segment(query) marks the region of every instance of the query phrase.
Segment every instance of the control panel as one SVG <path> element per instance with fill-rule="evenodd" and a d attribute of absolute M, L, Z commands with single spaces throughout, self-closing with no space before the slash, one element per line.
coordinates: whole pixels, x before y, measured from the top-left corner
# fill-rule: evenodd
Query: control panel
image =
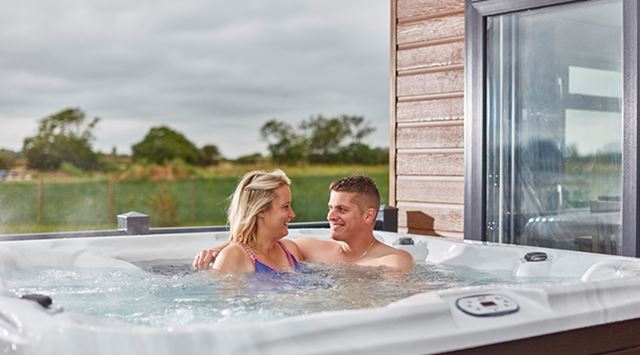
<path fill-rule="evenodd" d="M 504 295 L 494 294 L 482 294 L 463 297 L 456 300 L 456 305 L 458 309 L 467 314 L 478 317 L 490 317 L 501 316 L 517 312 L 519 310 L 519 306 L 516 301 L 509 297 Z"/>

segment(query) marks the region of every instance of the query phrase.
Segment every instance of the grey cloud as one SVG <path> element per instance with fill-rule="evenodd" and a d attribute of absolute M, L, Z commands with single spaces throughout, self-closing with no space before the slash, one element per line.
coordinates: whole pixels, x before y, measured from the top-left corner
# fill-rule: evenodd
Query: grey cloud
<path fill-rule="evenodd" d="M 296 123 L 318 112 L 328 115 L 346 113 L 363 115 L 379 127 L 373 139 L 386 140 L 388 108 L 388 5 L 386 0 L 331 0 L 319 1 L 272 0 L 267 2 L 244 0 L 231 2 L 196 0 L 178 2 L 162 1 L 86 1 L 72 0 L 48 1 L 26 0 L 13 5 L 0 14 L 0 42 L 8 44 L 0 48 L 0 118 L 27 117 L 37 112 L 41 114 L 24 124 L 35 125 L 35 120 L 65 107 L 81 107 L 91 116 L 101 116 L 105 125 L 111 120 L 125 119 L 147 123 L 139 127 L 163 124 L 185 127 L 184 133 L 199 144 L 216 143 L 231 157 L 264 149 L 264 143 L 259 142 L 257 129 L 270 117 Z M 112 134 L 101 136 L 99 130 L 96 144 L 103 149 L 116 145 L 121 150 L 127 150 L 132 143 Z M 237 132 L 244 129 L 248 141 L 243 142 L 224 131 Z M 202 129 L 215 124 L 216 130 Z M 0 131 L 0 141 L 8 141 Z"/>

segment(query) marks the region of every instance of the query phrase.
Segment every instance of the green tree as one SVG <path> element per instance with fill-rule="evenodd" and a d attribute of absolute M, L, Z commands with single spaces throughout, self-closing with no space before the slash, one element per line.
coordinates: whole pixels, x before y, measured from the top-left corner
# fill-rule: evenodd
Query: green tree
<path fill-rule="evenodd" d="M 326 118 L 321 115 L 319 115 L 302 122 L 300 126 L 307 133 L 308 141 L 308 153 L 309 161 L 313 163 L 320 163 L 335 162 L 336 155 L 339 151 L 342 143 L 350 134 L 349 128 L 339 117 L 331 118 Z"/>
<path fill-rule="evenodd" d="M 346 128 L 348 132 L 348 137 L 351 139 L 352 143 L 361 143 L 362 139 L 374 132 L 375 128 L 370 126 L 363 116 L 357 116 L 341 115 L 340 119 Z"/>
<path fill-rule="evenodd" d="M 300 126 L 302 130 L 307 132 L 309 149 L 308 154 L 309 162 L 314 163 L 330 163 L 334 162 L 347 163 L 358 163 L 372 160 L 373 151 L 368 145 L 361 143 L 362 139 L 375 131 L 375 128 L 369 126 L 364 117 L 360 116 L 341 115 L 336 117 L 328 118 L 319 115 L 302 122 Z M 358 157 L 358 153 L 366 154 L 366 156 Z M 351 153 L 345 151 L 354 148 Z"/>
<path fill-rule="evenodd" d="M 297 163 L 301 162 L 318 163 L 351 163 L 374 164 L 387 162 L 386 150 L 381 148 L 372 148 L 361 141 L 376 129 L 368 124 L 362 116 L 343 115 L 329 118 L 320 115 L 309 117 L 299 125 L 300 133 L 296 132 L 291 125 L 273 119 L 265 123 L 261 129 L 262 138 L 267 141 L 272 161 L 280 163 Z"/>
<path fill-rule="evenodd" d="M 347 146 L 341 148 L 337 160 L 344 163 L 353 164 L 384 164 L 388 163 L 388 157 L 389 153 L 388 149 L 382 148 L 372 148 L 365 144 L 361 143 L 352 143 Z"/>
<path fill-rule="evenodd" d="M 165 164 L 175 159 L 180 159 L 190 164 L 199 164 L 200 152 L 192 142 L 187 139 L 184 135 L 166 126 L 160 126 L 158 127 L 152 127 L 142 141 L 132 146 L 132 156 L 135 161 L 141 160 L 153 163 L 161 164 Z"/>
<path fill-rule="evenodd" d="M 260 153 L 255 153 L 251 154 L 245 155 L 239 157 L 234 160 L 233 161 L 234 164 L 243 165 L 254 165 L 264 159 Z"/>
<path fill-rule="evenodd" d="M 215 165 L 219 164 L 223 157 L 222 156 L 219 149 L 216 145 L 210 144 L 203 146 L 200 150 L 200 163 L 205 166 L 211 165 Z"/>
<path fill-rule="evenodd" d="M 92 170 L 98 167 L 98 156 L 92 149 L 91 143 L 94 139 L 93 131 L 100 119 L 96 117 L 85 125 L 86 114 L 78 108 L 69 108 L 39 120 L 38 132 L 35 136 L 24 138 L 22 152 L 27 161 L 27 167 L 44 170 L 54 170 L 59 168 L 62 163 L 66 162 L 78 168 L 85 170 Z"/>
<path fill-rule="evenodd" d="M 10 150 L 4 149 L 0 149 L 0 170 L 10 170 L 13 166 L 17 157 L 17 153 Z"/>
<path fill-rule="evenodd" d="M 264 140 L 268 142 L 268 148 L 272 160 L 277 163 L 293 164 L 306 161 L 307 155 L 307 139 L 302 135 L 296 133 L 291 125 L 273 119 L 266 122 L 261 128 L 261 135 Z"/>

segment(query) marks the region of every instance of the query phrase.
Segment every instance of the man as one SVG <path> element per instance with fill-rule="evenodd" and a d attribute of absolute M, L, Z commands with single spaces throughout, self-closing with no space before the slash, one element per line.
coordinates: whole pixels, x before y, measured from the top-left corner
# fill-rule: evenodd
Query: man
<path fill-rule="evenodd" d="M 330 199 L 328 205 L 329 210 L 327 218 L 330 223 L 331 241 L 308 238 L 298 238 L 294 240 L 306 261 L 329 264 L 346 264 L 366 266 L 384 266 L 402 272 L 410 271 L 413 266 L 413 259 L 409 253 L 386 245 L 376 240 L 373 233 L 380 202 L 379 192 L 373 180 L 366 176 L 354 175 L 333 182 L 330 186 Z M 197 269 L 207 269 L 221 248 L 214 248 L 200 252 L 194 259 L 193 266 Z"/>

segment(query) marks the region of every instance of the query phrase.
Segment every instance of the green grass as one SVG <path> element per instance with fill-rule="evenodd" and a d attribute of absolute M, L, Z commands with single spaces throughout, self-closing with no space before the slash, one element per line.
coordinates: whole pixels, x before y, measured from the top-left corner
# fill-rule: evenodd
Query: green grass
<path fill-rule="evenodd" d="M 121 181 L 114 184 L 111 211 L 109 200 L 109 182 L 107 178 L 76 179 L 43 181 L 42 204 L 38 206 L 38 182 L 0 182 L 0 233 L 52 232 L 56 231 L 110 229 L 116 227 L 116 215 L 133 210 L 151 215 L 151 226 L 181 226 L 224 225 L 226 221 L 227 198 L 233 191 L 242 174 L 252 169 L 246 168 L 223 173 L 200 174 L 200 177 L 171 181 Z M 331 181 L 355 173 L 367 174 L 375 180 L 381 192 L 382 202 L 386 203 L 388 196 L 388 168 L 384 166 L 311 166 L 284 168 L 292 180 L 293 206 L 297 222 L 325 220 L 328 200 L 328 187 Z M 267 171 L 272 167 L 263 167 Z"/>
<path fill-rule="evenodd" d="M 115 225 L 3 225 L 0 230 L 0 234 L 8 234 L 31 233 L 48 233 L 55 232 L 78 231 L 105 230 L 114 229 Z"/>

